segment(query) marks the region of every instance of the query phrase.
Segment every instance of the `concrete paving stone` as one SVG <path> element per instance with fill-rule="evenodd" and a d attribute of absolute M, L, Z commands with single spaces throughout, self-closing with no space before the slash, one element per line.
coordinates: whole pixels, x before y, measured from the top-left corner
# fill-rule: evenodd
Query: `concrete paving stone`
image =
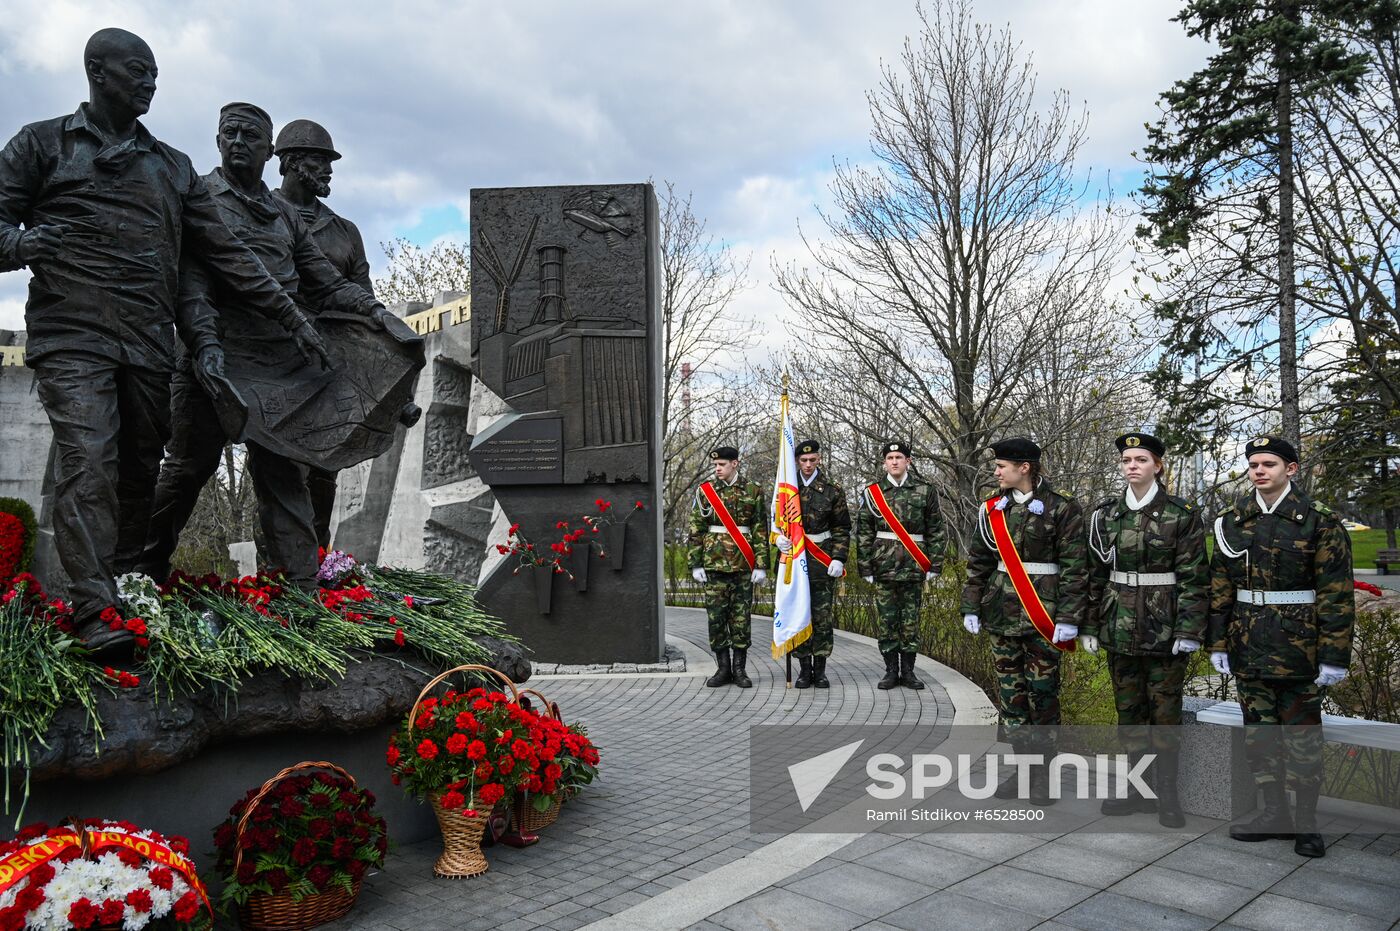
<path fill-rule="evenodd" d="M 923 884 L 858 864 L 844 863 L 831 869 L 786 887 L 790 891 L 806 898 L 814 899 L 871 918 L 876 918 L 925 896 L 930 890 Z"/>
<path fill-rule="evenodd" d="M 933 928 L 997 929 L 997 931 L 1023 931 L 1040 923 L 1041 917 L 1012 908 L 957 894 L 945 889 L 881 917 L 881 922 L 906 931 L 928 931 Z"/>
<path fill-rule="evenodd" d="M 544 926 L 552 931 L 574 931 L 579 928 L 583 927 L 589 922 L 572 915 L 557 919 Z"/>
<path fill-rule="evenodd" d="M 1302 868 L 1308 871 L 1314 870 L 1359 877 L 1370 881 L 1400 886 L 1400 858 L 1372 853 L 1370 849 L 1361 850 L 1333 847 L 1328 848 L 1327 857 L 1307 860 Z"/>
<path fill-rule="evenodd" d="M 811 903 L 805 898 L 785 889 L 770 888 L 709 916 L 709 920 L 731 931 L 809 931 L 814 927 Z M 823 931 L 849 931 L 868 921 L 864 916 L 830 905 L 821 908 L 820 925 Z"/>
<path fill-rule="evenodd" d="M 833 858 L 850 861 L 859 861 L 869 854 L 893 845 L 903 842 L 903 838 L 882 832 L 872 832 L 853 840 L 832 854 Z"/>
<path fill-rule="evenodd" d="M 1301 866 L 1298 857 L 1292 856 L 1287 860 L 1263 855 L 1242 855 L 1237 848 L 1258 846 L 1235 842 L 1232 847 L 1200 840 L 1181 847 L 1157 861 L 1154 865 L 1197 876 L 1218 880 L 1257 891 L 1265 890 Z M 1257 851 L 1264 854 L 1268 851 Z"/>
<path fill-rule="evenodd" d="M 1052 876 L 1100 889 L 1121 879 L 1140 867 L 1139 863 L 1092 850 L 1051 841 L 1007 861 L 1005 865 L 1035 873 Z"/>
<path fill-rule="evenodd" d="M 1053 842 L 1083 847 L 1112 856 L 1122 857 L 1142 863 L 1153 862 L 1192 840 L 1190 835 L 1141 833 L 1137 834 L 1077 831 L 1065 835 Z"/>
<path fill-rule="evenodd" d="M 1270 888 L 1271 893 L 1342 911 L 1372 916 L 1388 922 L 1400 921 L 1400 890 L 1392 884 L 1374 883 L 1361 878 L 1316 870 L 1297 870 Z"/>
<path fill-rule="evenodd" d="M 995 863 L 1011 859 L 1045 843 L 1032 836 L 1019 834 L 947 832 L 933 832 L 913 836 L 913 841 L 953 850 Z"/>
<path fill-rule="evenodd" d="M 1140 928 L 1146 931 L 1199 931 L 1213 927 L 1215 922 L 1200 915 L 1107 892 L 1100 892 L 1055 917 L 1056 921 L 1084 931 L 1135 931 Z"/>
<path fill-rule="evenodd" d="M 1382 931 L 1390 927 L 1390 923 L 1374 917 L 1347 912 L 1270 893 L 1264 893 L 1229 918 L 1230 923 L 1254 931 L 1278 931 L 1282 929 L 1325 929 L 1329 931 Z"/>
<path fill-rule="evenodd" d="M 1259 891 L 1219 880 L 1186 873 L 1156 865 L 1147 865 L 1108 888 L 1109 892 L 1159 905 L 1172 907 L 1218 920 L 1223 919 L 1241 907 L 1256 895 Z"/>
<path fill-rule="evenodd" d="M 1098 889 L 1049 876 L 999 864 L 948 887 L 948 891 L 960 895 L 1008 906 L 1044 919 L 1051 917 L 1094 894 Z"/>
<path fill-rule="evenodd" d="M 595 908 L 585 908 L 568 916 L 567 919 L 582 921 L 585 925 L 608 917 L 608 914 Z"/>
<path fill-rule="evenodd" d="M 960 852 L 910 840 L 878 851 L 865 857 L 860 861 L 861 865 L 923 884 L 929 892 L 941 889 L 992 867 L 993 863 Z"/>

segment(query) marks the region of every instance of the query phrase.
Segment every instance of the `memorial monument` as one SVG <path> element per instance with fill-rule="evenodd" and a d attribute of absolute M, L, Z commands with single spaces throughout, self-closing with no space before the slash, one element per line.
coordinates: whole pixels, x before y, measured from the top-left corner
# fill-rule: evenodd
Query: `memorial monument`
<path fill-rule="evenodd" d="M 659 256 L 656 196 L 650 184 L 472 190 L 471 196 L 472 300 L 472 373 L 512 410 L 472 438 L 471 468 L 490 486 L 502 514 L 493 543 L 506 544 L 505 524 L 519 525 L 519 533 L 540 548 L 560 539 L 562 521 L 587 533 L 572 548 L 587 547 L 591 558 L 586 574 L 576 568 L 579 555 L 570 554 L 567 574 L 522 566 L 517 558 L 489 554 L 479 593 L 485 608 L 503 618 L 538 658 L 567 663 L 657 662 L 664 651 L 661 512 L 657 506 L 661 478 Z M 599 515 L 599 500 L 613 503 L 603 519 L 616 521 L 596 534 L 581 522 L 582 515 Z"/>

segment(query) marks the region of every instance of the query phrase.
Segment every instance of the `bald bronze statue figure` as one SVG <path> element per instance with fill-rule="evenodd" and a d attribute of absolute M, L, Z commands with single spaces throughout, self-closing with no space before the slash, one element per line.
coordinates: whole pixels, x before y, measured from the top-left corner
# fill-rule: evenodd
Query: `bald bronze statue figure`
<path fill-rule="evenodd" d="M 236 293 L 305 356 L 326 356 L 323 342 L 284 289 L 225 224 L 207 186 L 184 154 L 156 140 L 138 119 L 148 111 L 156 89 L 157 67 L 151 48 L 138 36 L 120 29 L 102 29 L 89 39 L 83 55 L 90 96 L 73 114 L 25 125 L 0 153 L 0 271 L 28 267 L 32 274 L 26 308 L 27 364 L 35 369 L 38 392 L 52 426 L 56 451 L 53 524 L 57 553 L 72 582 L 70 593 L 80 634 L 94 650 L 120 648 L 132 635 L 108 629 L 98 618 L 106 607 L 119 605 L 114 576 L 135 567 L 146 534 L 150 503 L 170 425 L 170 384 L 175 362 L 175 330 L 188 335 L 190 322 L 176 311 L 181 257 L 195 256 L 211 277 Z M 202 378 L 220 360 L 206 352 L 196 361 Z"/>

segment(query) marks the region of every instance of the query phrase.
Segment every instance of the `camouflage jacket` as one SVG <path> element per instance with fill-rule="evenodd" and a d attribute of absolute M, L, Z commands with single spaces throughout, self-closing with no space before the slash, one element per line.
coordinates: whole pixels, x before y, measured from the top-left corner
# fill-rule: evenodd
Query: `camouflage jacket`
<path fill-rule="evenodd" d="M 820 541 L 818 545 L 833 559 L 844 562 L 848 559 L 851 536 L 852 521 L 849 513 L 846 495 L 843 488 L 830 480 L 819 470 L 810 484 L 803 485 L 800 475 L 798 479 L 799 496 L 802 512 L 802 525 L 805 533 L 810 536 L 830 532 L 830 538 Z"/>
<path fill-rule="evenodd" d="M 1123 495 L 1101 501 L 1088 519 L 1089 564 L 1089 607 L 1079 633 L 1097 636 L 1108 651 L 1143 656 L 1170 656 L 1175 637 L 1204 642 L 1209 608 L 1209 579 L 1203 522 L 1188 502 L 1159 488 L 1151 501 L 1139 511 L 1130 510 Z M 1145 585 L 1112 581 L 1111 572 L 1176 574 L 1175 584 Z"/>
<path fill-rule="evenodd" d="M 878 581 L 922 581 L 924 572 L 898 539 L 878 538 L 879 531 L 892 532 L 876 508 L 866 487 L 861 488 L 857 537 L 858 576 L 872 576 Z M 932 562 L 932 571 L 940 573 L 945 551 L 945 538 L 942 518 L 933 485 L 907 472 L 904 484 L 896 488 L 884 475 L 878 480 L 887 503 L 909 534 L 924 537 L 918 545 Z"/>
<path fill-rule="evenodd" d="M 1259 678 L 1314 678 L 1321 663 L 1347 668 L 1349 664 L 1355 609 L 1350 541 L 1347 531 L 1328 509 L 1311 499 L 1295 485 L 1270 514 L 1263 514 L 1254 493 L 1240 498 L 1214 524 L 1215 545 L 1211 565 L 1209 650 L 1228 652 L 1233 673 Z M 1238 590 L 1271 591 L 1313 590 L 1317 596 L 1314 604 L 1265 605 L 1239 602 Z"/>
<path fill-rule="evenodd" d="M 722 523 L 701 491 L 697 488 L 691 515 L 688 551 L 688 563 L 691 569 L 702 568 L 707 570 L 731 572 L 749 571 L 749 566 L 738 546 L 722 527 Z M 767 570 L 769 563 L 769 525 L 766 501 L 761 487 L 739 475 L 731 486 L 717 480 L 711 482 L 737 525 L 749 528 L 746 537 L 754 551 L 756 568 Z M 720 528 L 717 532 L 711 531 L 711 527 Z"/>
<path fill-rule="evenodd" d="M 1052 575 L 1031 575 L 1032 582 L 1050 617 L 1057 623 L 1081 626 L 1085 620 L 1088 584 L 1087 549 L 1082 510 L 1077 500 L 1053 489 L 1043 478 L 1033 498 L 1020 505 L 1009 495 L 1005 511 L 1008 529 L 1023 563 L 1056 563 L 1059 571 Z M 1022 636 L 1036 633 L 1007 574 L 998 569 L 999 560 L 985 506 L 978 510 L 977 527 L 969 548 L 967 581 L 963 591 L 961 609 L 964 614 L 977 614 L 984 630 L 1007 636 Z M 1042 514 L 1033 513 L 1030 506 L 1039 500 L 1043 506 Z"/>

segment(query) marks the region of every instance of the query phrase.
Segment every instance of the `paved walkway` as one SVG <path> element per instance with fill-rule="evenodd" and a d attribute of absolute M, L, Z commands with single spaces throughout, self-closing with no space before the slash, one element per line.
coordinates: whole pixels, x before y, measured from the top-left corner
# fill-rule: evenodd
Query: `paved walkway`
<path fill-rule="evenodd" d="M 566 809 L 534 848 L 488 848 L 491 871 L 472 880 L 434 879 L 431 865 L 440 848 L 434 840 L 393 850 L 386 870 L 369 878 L 353 917 L 329 927 L 344 929 L 622 929 L 772 929 L 1081 928 L 1386 929 L 1400 924 L 1400 837 L 1342 837 L 1322 860 L 1299 859 L 1283 841 L 1241 846 L 1220 835 L 1036 834 L 752 834 L 748 826 L 748 726 L 765 723 L 936 724 L 962 723 L 986 712 L 986 696 L 949 670 L 921 660 L 925 692 L 875 690 L 883 664 L 870 641 L 839 632 L 830 690 L 786 690 L 780 667 L 765 657 L 749 664 L 754 690 L 704 688 L 710 670 L 702 611 L 670 609 L 668 638 L 688 654 L 689 673 L 545 678 L 530 683 L 561 704 L 568 719 L 584 722 L 604 755 L 600 779 Z"/>

